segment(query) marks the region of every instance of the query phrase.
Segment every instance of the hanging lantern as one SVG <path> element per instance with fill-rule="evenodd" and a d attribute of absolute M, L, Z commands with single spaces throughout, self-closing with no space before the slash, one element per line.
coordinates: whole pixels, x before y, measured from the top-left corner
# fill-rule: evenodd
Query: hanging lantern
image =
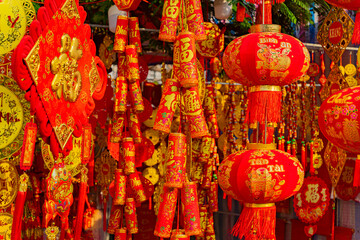
<path fill-rule="evenodd" d="M 224 20 L 230 17 L 232 13 L 232 7 L 230 3 L 228 1 L 224 0 L 215 0 L 214 3 L 214 9 L 215 17 L 218 19 Z"/>
<path fill-rule="evenodd" d="M 353 41 L 352 39 L 353 44 L 359 44 L 360 42 L 360 13 L 359 15 L 360 7 L 360 1 L 356 0 L 345 0 L 347 1 L 341 0 L 324 0 L 327 2 L 333 5 L 338 7 L 357 11 L 357 15 L 356 15 L 354 32 L 353 37 Z"/>
<path fill-rule="evenodd" d="M 255 124 L 258 122 L 264 124 L 266 120 L 269 123 L 275 123 L 280 121 L 281 99 L 282 94 L 280 86 L 288 85 L 295 81 L 306 73 L 310 64 L 310 57 L 307 48 L 297 39 L 291 36 L 280 33 L 281 28 L 277 25 L 256 25 L 251 28 L 252 33 L 238 38 L 231 42 L 225 50 L 223 58 L 223 67 L 227 75 L 235 81 L 250 87 L 249 92 L 249 103 L 246 123 Z"/>
<path fill-rule="evenodd" d="M 124 11 L 122 11 L 118 9 L 116 5 L 112 5 L 109 9 L 108 11 L 108 15 L 109 29 L 111 32 L 115 33 L 116 28 L 117 24 L 117 20 L 119 15 L 125 16 L 128 14 Z"/>
<path fill-rule="evenodd" d="M 232 234 L 240 238 L 245 237 L 245 239 L 275 239 L 275 233 L 276 211 L 275 202 L 284 200 L 292 196 L 301 188 L 304 177 L 304 172 L 302 166 L 296 158 L 285 152 L 279 150 L 275 150 L 275 144 L 248 144 L 248 151 L 240 151 L 230 155 L 223 160 L 219 168 L 219 184 L 225 193 L 237 200 L 244 203 L 244 208 L 237 223 L 232 230 Z"/>

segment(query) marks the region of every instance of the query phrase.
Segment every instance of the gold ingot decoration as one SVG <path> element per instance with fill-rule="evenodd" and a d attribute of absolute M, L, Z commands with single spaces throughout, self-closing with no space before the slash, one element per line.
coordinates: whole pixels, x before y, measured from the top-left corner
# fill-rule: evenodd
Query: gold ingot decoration
<path fill-rule="evenodd" d="M 9 240 L 11 239 L 12 225 L 13 220 L 13 216 L 11 214 L 3 212 L 4 213 L 0 213 L 0 239 Z"/>
<path fill-rule="evenodd" d="M 18 173 L 15 166 L 9 162 L 5 161 L 1 160 L 3 161 L 0 161 L 0 187 L 1 185 L 0 192 L 0 209 L 4 209 L 8 207 L 12 204 L 16 197 L 19 187 L 19 178 Z"/>

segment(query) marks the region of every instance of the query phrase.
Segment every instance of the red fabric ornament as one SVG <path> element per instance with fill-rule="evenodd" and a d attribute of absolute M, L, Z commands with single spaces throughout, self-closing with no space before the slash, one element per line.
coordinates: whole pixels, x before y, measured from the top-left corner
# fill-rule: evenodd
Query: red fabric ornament
<path fill-rule="evenodd" d="M 348 1 L 340 0 L 324 0 L 327 2 L 333 5 L 338 7 L 357 11 L 356 19 L 355 20 L 355 24 L 352 42 L 354 43 L 352 44 L 359 44 L 360 42 L 360 13 L 359 15 L 360 7 L 360 2 L 357 0 L 346 0 Z"/>
<path fill-rule="evenodd" d="M 202 232 L 200 222 L 200 218 L 198 202 L 197 191 L 197 186 L 195 182 L 185 182 L 183 187 L 181 190 L 181 199 L 183 206 L 184 222 L 184 226 L 186 235 L 190 236 L 195 235 L 200 235 Z"/>
<path fill-rule="evenodd" d="M 237 5 L 236 20 L 236 21 L 241 22 L 243 22 L 245 18 L 246 9 L 242 4 L 241 6 L 239 2 Z"/>
<path fill-rule="evenodd" d="M 127 229 L 125 228 L 119 228 L 121 229 L 116 229 L 115 232 L 115 240 L 127 240 Z"/>
<path fill-rule="evenodd" d="M 337 197 L 345 201 L 354 200 L 359 193 L 360 191 L 360 187 L 354 187 L 353 185 L 354 181 L 355 161 L 348 159 L 346 162 L 339 180 L 337 185 L 335 189 Z"/>
<path fill-rule="evenodd" d="M 141 143 L 135 144 L 135 153 L 136 151 L 135 158 L 135 167 L 137 168 L 142 166 L 142 163 L 151 158 L 155 150 L 155 148 L 152 142 L 147 138 L 143 136 L 142 137 Z"/>
<path fill-rule="evenodd" d="M 125 0 L 113 0 L 114 4 L 118 7 L 119 10 L 128 11 L 132 11 L 136 10 L 139 5 L 141 1 L 142 0 L 129 0 L 131 1 Z"/>
<path fill-rule="evenodd" d="M 250 150 L 244 151 L 240 151 L 230 155 L 223 160 L 219 168 L 219 184 L 225 193 L 235 199 L 245 203 L 244 208 L 237 223 L 231 232 L 241 239 L 244 235 L 246 239 L 259 238 L 274 238 L 275 232 L 274 233 L 276 213 L 274 202 L 284 200 L 295 194 L 302 186 L 304 174 L 303 168 L 297 159 L 286 152 L 275 150 L 275 145 L 261 144 L 248 144 Z"/>
<path fill-rule="evenodd" d="M 312 175 L 311 177 L 305 178 L 304 183 L 300 191 L 295 195 L 294 200 L 294 210 L 296 214 L 301 221 L 306 223 L 313 224 L 317 223 L 325 214 L 330 204 L 330 195 L 329 190 L 325 182 L 321 179 Z M 308 226 L 304 228 L 306 235 L 310 237 L 316 233 L 317 227 L 315 226 Z"/>
<path fill-rule="evenodd" d="M 118 205 L 113 205 L 111 208 L 111 210 L 108 227 L 107 232 L 110 234 L 115 234 L 117 228 L 118 229 L 119 229 L 122 222 L 123 221 L 122 206 Z"/>
<path fill-rule="evenodd" d="M 34 156 L 36 139 L 37 131 L 37 125 L 34 123 L 30 122 L 26 124 L 24 134 L 24 138 L 22 150 L 21 154 L 20 167 L 23 170 L 28 170 L 31 168 L 33 161 Z"/>
<path fill-rule="evenodd" d="M 125 51 L 126 46 L 128 42 L 128 18 L 129 17 L 125 16 L 119 15 L 117 19 L 117 24 L 115 34 L 114 45 L 113 50 L 120 53 Z"/>
<path fill-rule="evenodd" d="M 140 75 L 140 83 L 144 82 L 146 80 L 148 73 L 149 70 L 148 65 L 144 58 L 140 56 L 139 55 L 138 59 Z"/>
<path fill-rule="evenodd" d="M 137 114 L 138 118 L 138 120 L 141 124 L 142 123 L 151 117 L 153 112 L 153 108 L 152 105 L 149 100 L 147 100 L 144 96 L 143 99 L 144 111 L 141 111 L 143 112 Z"/>
<path fill-rule="evenodd" d="M 140 175 L 137 172 L 134 173 L 129 175 L 128 180 L 129 181 L 132 192 L 135 198 L 137 203 L 141 203 L 147 200 L 147 197 L 145 192 L 144 187 L 140 179 Z"/>
<path fill-rule="evenodd" d="M 204 40 L 200 40 L 196 41 L 196 48 L 200 56 L 210 58 L 216 57 L 219 53 L 223 51 L 224 47 L 224 33 L 225 29 L 224 27 L 222 31 L 219 28 L 216 24 L 208 22 L 203 22 L 205 33 L 206 39 Z"/>
<path fill-rule="evenodd" d="M 279 122 L 280 118 L 281 98 L 281 90 L 279 86 L 289 85 L 307 72 L 310 62 L 310 56 L 306 47 L 297 39 L 288 35 L 277 32 L 256 32 L 238 38 L 232 41 L 225 50 L 223 58 L 223 66 L 226 73 L 233 80 L 245 85 L 250 86 L 248 110 L 246 122 L 253 124 L 259 123 L 264 124 L 266 119 L 267 122 Z M 259 31 L 263 25 L 258 26 L 254 26 L 254 31 Z"/>
<path fill-rule="evenodd" d="M 129 20 L 129 45 L 135 45 L 138 53 L 141 53 L 142 51 L 141 41 L 139 27 L 139 22 L 137 17 L 130 17 Z"/>

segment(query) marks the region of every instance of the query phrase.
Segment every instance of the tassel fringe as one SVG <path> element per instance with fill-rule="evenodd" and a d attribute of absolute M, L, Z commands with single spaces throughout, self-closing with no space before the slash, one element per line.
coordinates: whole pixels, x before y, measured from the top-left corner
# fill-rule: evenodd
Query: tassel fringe
<path fill-rule="evenodd" d="M 359 44 L 360 44 L 360 11 L 358 11 L 355 19 L 355 24 L 353 36 L 352 41 L 352 43 L 356 45 Z"/>

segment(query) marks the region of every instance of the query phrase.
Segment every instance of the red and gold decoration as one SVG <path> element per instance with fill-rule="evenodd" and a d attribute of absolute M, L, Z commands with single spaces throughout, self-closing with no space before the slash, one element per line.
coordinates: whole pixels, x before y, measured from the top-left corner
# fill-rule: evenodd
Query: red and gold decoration
<path fill-rule="evenodd" d="M 311 225 L 304 228 L 306 234 L 310 237 L 316 233 L 317 228 L 315 224 L 324 216 L 330 204 L 330 193 L 328 188 L 325 182 L 321 179 L 314 176 L 305 178 L 302 189 L 294 196 L 294 210 L 299 219 L 303 222 Z M 312 228 L 309 232 L 309 227 Z"/>
<path fill-rule="evenodd" d="M 360 4 L 358 1 L 354 0 L 345 1 L 339 0 L 326 0 L 326 2 L 338 7 L 347 9 L 352 10 L 354 10 L 358 12 L 360 9 Z M 358 14 L 357 13 L 355 23 L 354 34 L 352 38 L 352 42 L 355 44 L 359 44 L 360 42 L 360 15 Z"/>
<path fill-rule="evenodd" d="M 358 187 L 353 187 L 354 181 L 355 161 L 351 160 L 352 159 L 347 159 L 339 180 L 337 184 L 335 189 L 337 197 L 345 201 L 354 200 L 359 193 L 360 192 L 360 188 Z"/>
<path fill-rule="evenodd" d="M 195 35 L 195 39 L 198 40 L 204 40 L 206 39 L 206 35 L 205 30 L 203 24 L 203 17 L 202 10 L 201 1 L 197 0 L 183 0 L 182 4 L 184 4 L 186 16 L 186 19 L 188 26 L 189 31 L 194 33 Z"/>
<path fill-rule="evenodd" d="M 275 150 L 275 144 L 248 144 L 250 150 L 240 151 L 230 155 L 223 160 L 219 168 L 219 184 L 225 193 L 235 199 L 244 203 L 244 208 L 237 223 L 232 230 L 232 234 L 240 238 L 245 237 L 247 239 L 260 239 L 262 238 L 271 239 L 275 237 L 275 229 L 276 215 L 275 202 L 284 200 L 295 194 L 302 186 L 304 175 L 304 171 L 301 165 L 297 159 L 289 154 L 279 150 Z"/>
<path fill-rule="evenodd" d="M 139 0 L 113 0 L 114 4 L 118 7 L 119 10 L 129 11 L 134 10 L 137 8 L 141 1 Z"/>
<path fill-rule="evenodd" d="M 5 239 L 11 239 L 11 234 L 12 234 L 11 230 L 12 230 L 13 217 L 12 215 L 8 213 L 3 212 L 1 213 L 0 214 L 0 233 L 4 238 Z"/>
<path fill-rule="evenodd" d="M 165 0 L 164 2 L 162 16 L 160 29 L 159 36 L 159 40 L 164 41 L 170 42 L 174 42 L 176 38 L 177 28 L 178 19 L 180 10 L 180 2 L 183 0 Z"/>
<path fill-rule="evenodd" d="M 216 24 L 208 22 L 204 22 L 204 26 L 206 39 L 202 40 L 196 41 L 196 49 L 199 54 L 203 57 L 212 58 L 216 57 L 219 53 L 223 51 L 224 47 L 224 35 L 223 31 L 219 29 L 219 28 Z"/>
<path fill-rule="evenodd" d="M 5 209 L 11 205 L 15 199 L 16 198 L 19 186 L 19 178 L 18 173 L 15 166 L 11 163 L 10 162 L 1 160 L 0 163 L 0 169 L 2 170 L 0 173 L 0 178 L 1 184 L 3 187 L 0 192 L 0 209 Z"/>
<path fill-rule="evenodd" d="M 119 15 L 117 19 L 116 31 L 115 34 L 114 47 L 114 51 L 117 52 L 122 53 L 120 52 L 125 52 L 125 49 L 128 42 L 128 17 L 126 16 Z"/>
<path fill-rule="evenodd" d="M 297 39 L 285 34 L 280 33 L 280 26 L 274 25 L 257 25 L 252 27 L 252 33 L 238 38 L 231 42 L 225 50 L 223 60 L 223 67 L 228 76 L 235 81 L 250 87 L 249 92 L 249 98 L 247 118 L 246 122 L 252 127 L 258 122 L 263 125 L 266 121 L 269 123 L 276 123 L 280 121 L 281 98 L 281 86 L 287 85 L 295 81 L 306 73 L 310 64 L 310 57 L 307 48 Z"/>

